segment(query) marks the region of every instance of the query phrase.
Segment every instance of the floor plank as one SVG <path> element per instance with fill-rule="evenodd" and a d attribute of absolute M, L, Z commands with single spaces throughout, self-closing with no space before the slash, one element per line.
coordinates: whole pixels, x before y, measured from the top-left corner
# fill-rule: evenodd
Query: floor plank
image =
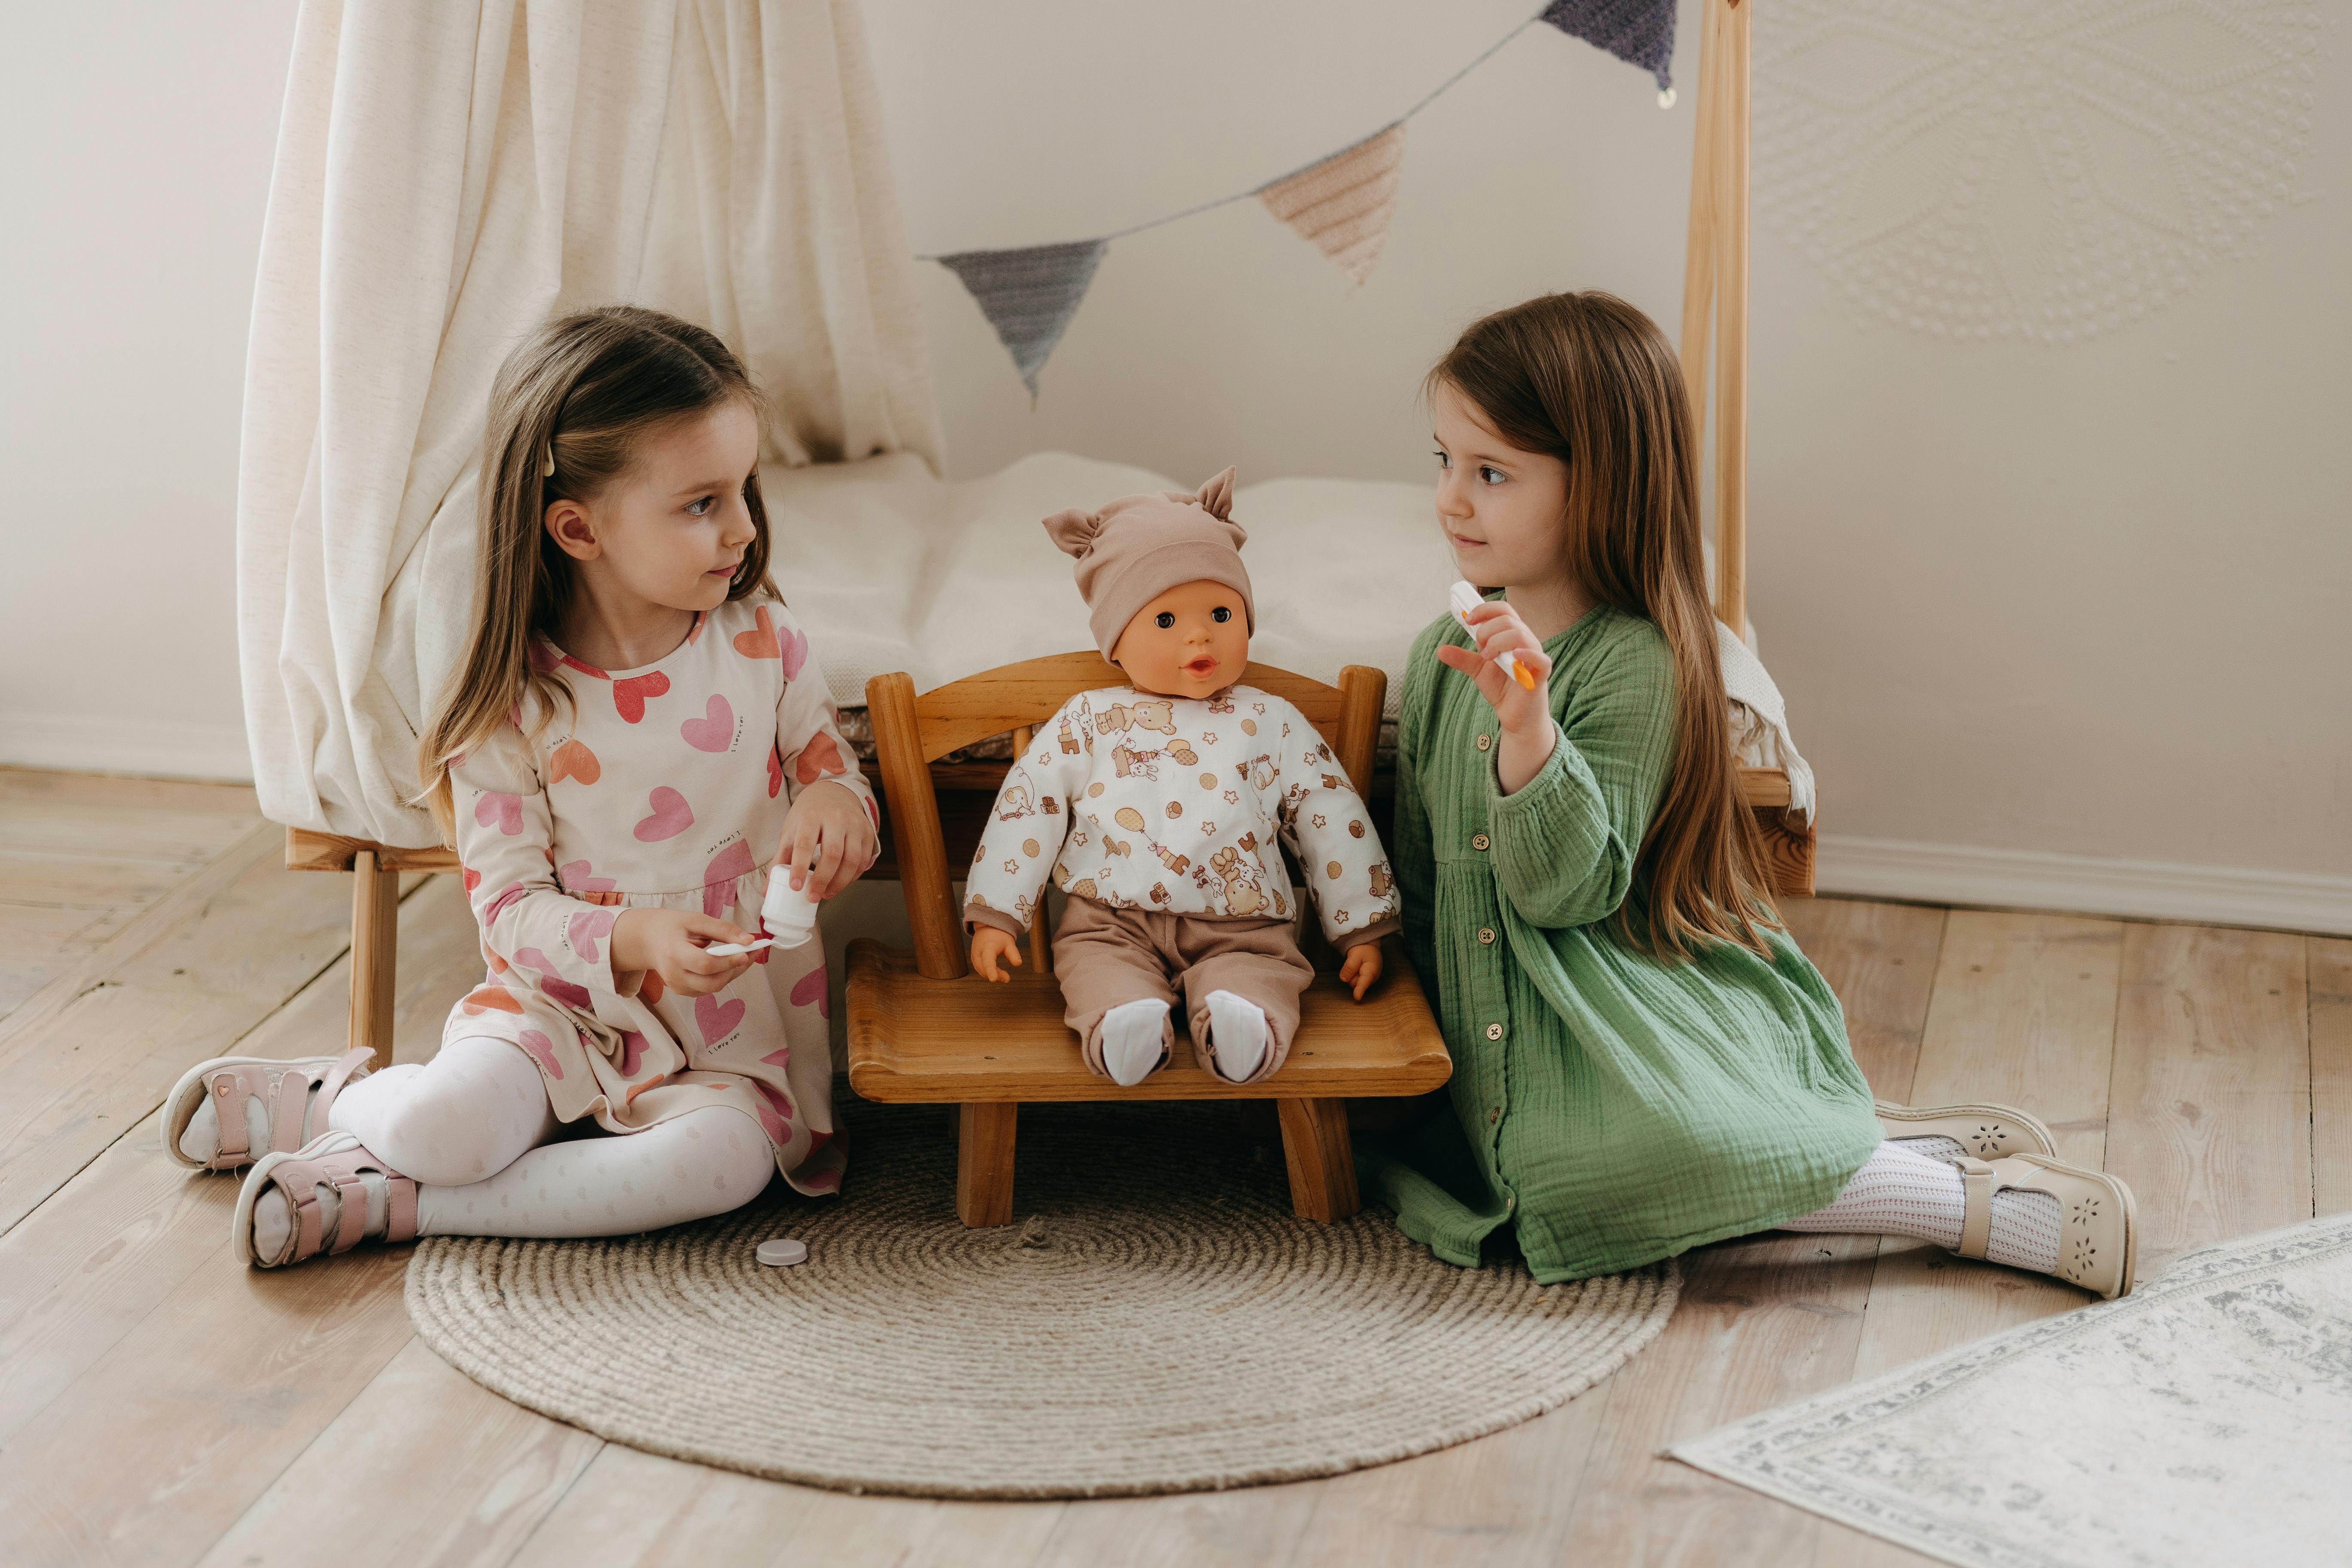
<path fill-rule="evenodd" d="M 2315 1214 L 2326 1215 L 2352 1210 L 2352 939 L 2307 938 L 2309 1033 L 2313 1083 L 2312 1150 Z"/>
<path fill-rule="evenodd" d="M 1781 911 L 1801 948 L 1823 974 L 1840 999 L 1855 1058 L 1878 1097 L 1909 1104 L 1920 1043 L 1945 931 L 1946 911 L 1940 909 L 1854 900 L 1809 899 L 1787 900 Z"/>
<path fill-rule="evenodd" d="M 127 956 L 103 965 L 86 989 L 47 1007 L 37 998 L 0 1023 L 0 1226 L 5 1231 L 155 1106 L 187 1065 L 221 1053 L 317 976 L 348 945 L 350 888 L 345 878 L 289 872 L 265 855 L 244 865 L 233 882 L 205 897 Z"/>
<path fill-rule="evenodd" d="M 709 1563 L 814 1562 L 843 1565 L 887 1564 L 892 1568 L 1031 1563 L 1063 1508 L 1059 1503 L 956 1503 L 890 1497 L 856 1497 L 759 1479 L 606 1445 L 513 1562 L 513 1568 L 572 1568 L 582 1562 L 625 1562 L 646 1568 L 698 1568 Z"/>
<path fill-rule="evenodd" d="M 120 859 L 156 860 L 183 864 L 201 863 L 224 852 L 260 820 L 257 814 L 121 805 L 89 799 L 16 799 L 0 794 L 0 850 Z"/>
<path fill-rule="evenodd" d="M 1481 1439 L 1399 1463 L 1331 1478 L 1319 1486 L 1311 1520 L 1289 1561 L 1293 1568 L 1378 1568 L 1438 1562 L 1490 1568 L 1559 1562 L 1585 1471 L 1609 1401 L 1605 1382 L 1545 1415 Z"/>
<path fill-rule="evenodd" d="M 1660 1456 L 1672 1444 L 1769 1407 L 1843 1384 L 1850 1376 L 1869 1288 L 1874 1243 L 1872 1238 L 1781 1235 L 1720 1244 L 1685 1255 L 1685 1283 L 1678 1309 L 1659 1339 L 1612 1380 L 1601 1432 L 1584 1476 L 1561 1561 L 1601 1563 L 1685 1564 L 1802 1563 L 1814 1550 L 1818 1522 L 1810 1515 Z"/>
<path fill-rule="evenodd" d="M 1096 1564 L 1116 1564 L 1118 1568 L 1243 1568 L 1288 1562 L 1300 1549 L 1326 1481 L 1309 1481 L 1287 1485 L 1156 1498 L 1069 1502 L 1034 1558 L 1037 1568 L 1090 1568 Z"/>
<path fill-rule="evenodd" d="M 177 1289 L 0 1451 L 0 1518 L 9 1521 L 12 1561 L 26 1563 L 136 1562 L 170 1567 L 195 1561 L 377 1374 L 411 1336 L 398 1289 L 407 1249 L 363 1248 L 330 1264 L 263 1272 L 244 1268 L 230 1255 L 225 1236 Z M 370 1529 L 366 1499 L 352 1498 L 351 1531 Z"/>
<path fill-rule="evenodd" d="M 1912 1103 L 1923 1105 L 1982 1100 L 2022 1106 L 2052 1122 L 2062 1157 L 2096 1167 L 2103 1151 L 2118 996 L 2123 931 L 2120 922 L 2009 912 L 1955 910 L 1948 917 L 1921 1043 Z M 1853 1376 L 1870 1377 L 2011 1326 L 2087 1305 L 2092 1298 L 2054 1279 L 1960 1258 L 1927 1243 L 1890 1238 L 1881 1242 Z M 1848 1528 L 1825 1523 L 1816 1562 L 1822 1568 L 1873 1568 L 1925 1562 L 1918 1554 Z"/>
<path fill-rule="evenodd" d="M 116 923 L 112 915 L 81 909 L 24 907 L 0 904 L 0 1019 L 57 979 L 75 956 L 90 951 Z"/>
<path fill-rule="evenodd" d="M 531 1413 L 483 1389 L 443 1362 L 421 1342 L 412 1339 L 198 1562 L 201 1568 L 298 1568 L 320 1562 L 325 1542 L 338 1568 L 405 1568 L 424 1564 L 493 1567 L 509 1562 L 604 1446 L 602 1438 Z M 368 1528 L 352 1529 L 362 1498 Z M 588 1561 L 613 1561 L 600 1552 Z"/>
<path fill-rule="evenodd" d="M 220 1251 L 239 1178 L 188 1173 L 160 1153 L 159 1117 L 151 1114 L 0 1239 L 0 1443 L 110 1351 L 199 1267 L 235 1267 Z M 400 911 L 404 963 L 395 1002 L 395 1040 L 413 1059 L 436 1040 L 448 1000 L 472 984 L 479 968 L 471 945 L 472 924 L 454 878 L 409 897 Z M 347 1014 L 348 955 L 236 1045 L 239 1054 L 289 1058 L 340 1047 Z"/>
<path fill-rule="evenodd" d="M 187 811 L 238 815 L 257 819 L 261 815 L 257 794 L 249 785 L 85 773 L 0 766 L 0 810 L 58 804 L 77 804 L 137 811 Z"/>
<path fill-rule="evenodd" d="M 2148 1279 L 2188 1249 L 2309 1216 L 2313 1199 L 2310 1051 L 2303 937 L 2277 932 L 2137 923 L 2126 925 L 2106 1167 L 2132 1184 L 2137 1201 L 2141 1233 L 2139 1275 Z"/>

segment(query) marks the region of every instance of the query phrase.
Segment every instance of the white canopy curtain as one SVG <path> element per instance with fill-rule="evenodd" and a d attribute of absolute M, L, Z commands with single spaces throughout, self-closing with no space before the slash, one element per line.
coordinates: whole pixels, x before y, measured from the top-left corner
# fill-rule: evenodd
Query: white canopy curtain
<path fill-rule="evenodd" d="M 762 463 L 789 465 L 907 450 L 937 465 L 937 421 L 908 258 L 856 0 L 434 0 L 429 5 L 305 0 L 299 15 L 257 288 L 246 391 L 238 520 L 239 623 L 246 716 L 263 810 L 279 823 L 410 847 L 436 841 L 426 815 L 406 804 L 425 710 L 462 650 L 473 579 L 477 458 L 490 380 L 510 345 L 552 310 L 621 300 L 665 309 L 708 324 L 744 357 L 772 403 Z"/>

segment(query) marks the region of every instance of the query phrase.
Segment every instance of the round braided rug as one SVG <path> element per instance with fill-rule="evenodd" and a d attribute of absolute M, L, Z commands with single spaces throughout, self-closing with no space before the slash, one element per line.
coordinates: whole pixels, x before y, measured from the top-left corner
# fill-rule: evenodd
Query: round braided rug
<path fill-rule="evenodd" d="M 1229 1107 L 1024 1107 L 1015 1226 L 967 1230 L 952 1212 L 953 1156 L 938 1111 L 851 1105 L 852 1178 L 840 1200 L 803 1200 L 782 1185 L 731 1215 L 647 1235 L 579 1242 L 434 1237 L 416 1246 L 405 1300 L 419 1334 L 451 1363 L 496 1393 L 614 1441 L 667 1456 L 833 1489 L 970 1498 L 1037 1498 L 1177 1492 L 1318 1477 L 1443 1448 L 1534 1417 L 1601 1380 L 1657 1333 L 1673 1310 L 1679 1280 L 1671 1264 L 1572 1284 L 1538 1287 L 1517 1260 L 1466 1271 L 1434 1259 L 1377 1208 L 1328 1227 L 1292 1216 L 1279 1147 L 1240 1137 Z M 807 1243 L 808 1261 L 780 1270 L 755 1262 L 757 1242 L 785 1234 Z"/>

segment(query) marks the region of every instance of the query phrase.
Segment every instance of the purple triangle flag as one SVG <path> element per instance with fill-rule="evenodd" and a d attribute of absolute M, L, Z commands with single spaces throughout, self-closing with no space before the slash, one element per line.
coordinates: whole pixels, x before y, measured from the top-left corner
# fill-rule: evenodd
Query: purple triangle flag
<path fill-rule="evenodd" d="M 1540 20 L 1630 63 L 1651 71 L 1661 92 L 1669 89 L 1675 26 L 1675 0 L 1555 0 L 1542 12 Z"/>
<path fill-rule="evenodd" d="M 1037 395 L 1037 374 L 1046 361 L 1085 295 L 1108 242 L 1098 239 L 1008 249 L 971 251 L 936 257 L 936 260 L 959 277 L 1006 348 L 1033 398 Z"/>

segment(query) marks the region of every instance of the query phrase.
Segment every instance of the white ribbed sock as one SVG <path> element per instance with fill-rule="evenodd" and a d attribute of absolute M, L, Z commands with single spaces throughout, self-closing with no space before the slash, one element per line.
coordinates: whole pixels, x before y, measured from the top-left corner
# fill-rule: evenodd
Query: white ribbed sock
<path fill-rule="evenodd" d="M 1948 1249 L 1959 1246 L 1966 1212 L 1964 1183 L 1957 1165 L 1916 1152 L 1912 1146 L 1930 1140 L 1883 1142 L 1830 1205 L 1783 1225 L 1785 1230 L 1815 1233 L 1902 1235 L 1924 1239 Z M 2055 1270 L 2060 1258 L 2063 1207 L 2053 1196 L 2041 1193 L 2001 1189 L 1991 1199 L 1987 1260 L 2047 1274 Z"/>

